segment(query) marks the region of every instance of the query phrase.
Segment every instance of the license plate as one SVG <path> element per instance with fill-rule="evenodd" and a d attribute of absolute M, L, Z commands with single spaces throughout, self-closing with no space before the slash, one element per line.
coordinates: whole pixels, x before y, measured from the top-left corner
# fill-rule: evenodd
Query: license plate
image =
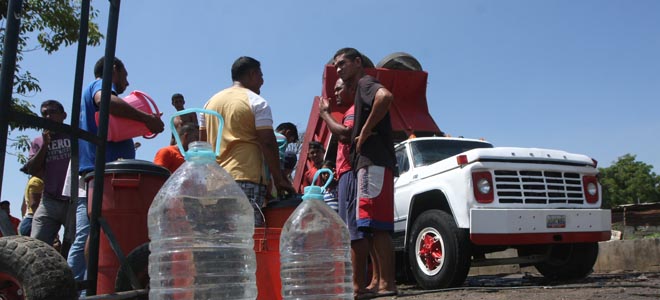
<path fill-rule="evenodd" d="M 566 216 L 564 215 L 548 215 L 546 218 L 546 222 L 547 228 L 565 228 L 566 226 Z"/>

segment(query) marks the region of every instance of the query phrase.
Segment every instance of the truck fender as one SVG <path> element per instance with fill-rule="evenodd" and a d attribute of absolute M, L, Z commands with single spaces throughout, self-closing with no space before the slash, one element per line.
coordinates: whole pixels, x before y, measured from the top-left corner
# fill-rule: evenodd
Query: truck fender
<path fill-rule="evenodd" d="M 424 212 L 433 209 L 443 210 L 453 217 L 454 215 L 452 208 L 444 192 L 439 189 L 432 189 L 413 195 L 413 196 L 409 204 L 408 217 L 406 221 L 406 224 L 404 249 L 407 249 L 407 246 L 410 230 L 416 218 Z M 454 220 L 457 225 L 459 223 Z"/>

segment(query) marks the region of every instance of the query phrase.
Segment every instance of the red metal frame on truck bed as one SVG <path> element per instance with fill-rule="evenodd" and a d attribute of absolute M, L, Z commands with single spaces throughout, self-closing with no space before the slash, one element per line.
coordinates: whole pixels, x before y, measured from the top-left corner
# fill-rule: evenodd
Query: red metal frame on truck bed
<path fill-rule="evenodd" d="M 424 71 L 397 70 L 381 68 L 367 68 L 366 73 L 375 77 L 393 94 L 394 100 L 390 108 L 390 114 L 395 142 L 404 140 L 411 136 L 443 136 L 444 134 L 439 128 L 428 111 L 426 92 L 428 73 Z M 302 179 L 305 173 L 312 165 L 307 159 L 309 141 L 318 141 L 326 147 L 326 159 L 333 160 L 336 156 L 336 142 L 332 142 L 332 135 L 325 123 L 320 117 L 318 105 L 321 97 L 334 99 L 334 88 L 338 75 L 333 65 L 326 65 L 324 70 L 321 96 L 316 96 L 313 101 L 295 174 L 294 186 L 299 192 L 303 192 Z M 331 114 L 334 119 L 341 123 L 343 115 L 350 105 L 337 105 L 335 101 L 331 99 L 330 106 Z"/>

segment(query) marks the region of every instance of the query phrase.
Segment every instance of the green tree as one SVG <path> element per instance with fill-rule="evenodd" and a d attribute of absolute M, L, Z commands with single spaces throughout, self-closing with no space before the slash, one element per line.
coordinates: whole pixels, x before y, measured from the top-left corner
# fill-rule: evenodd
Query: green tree
<path fill-rule="evenodd" d="M 636 160 L 636 155 L 627 154 L 619 157 L 617 161 L 609 167 L 605 168 L 599 168 L 600 174 L 600 182 L 603 189 L 603 202 L 606 207 L 613 207 L 624 204 L 629 204 L 651 202 L 656 202 L 660 201 L 660 176 L 652 172 L 653 166 Z"/>
<path fill-rule="evenodd" d="M 21 18 L 21 25 L 18 43 L 16 67 L 13 86 L 13 97 L 11 105 L 13 110 L 31 114 L 35 114 L 32 110 L 35 106 L 24 98 L 33 96 L 41 91 L 38 80 L 27 70 L 22 69 L 20 63 L 23 59 L 23 54 L 27 52 L 42 50 L 50 54 L 58 50 L 62 46 L 68 46 L 78 42 L 79 34 L 81 4 L 79 0 L 24 0 Z M 20 131 L 31 128 L 14 123 L 10 123 L 8 146 L 8 154 L 16 156 L 21 164 L 27 160 L 25 154 L 29 147 L 29 141 L 27 135 L 20 135 L 12 137 L 13 130 Z M 88 41 L 88 45 L 95 46 L 99 45 L 103 37 L 99 30 L 98 26 L 94 21 L 98 15 L 98 11 L 92 7 L 90 11 Z M 8 4 L 9 0 L 0 0 L 0 55 L 4 54 L 4 43 Z"/>

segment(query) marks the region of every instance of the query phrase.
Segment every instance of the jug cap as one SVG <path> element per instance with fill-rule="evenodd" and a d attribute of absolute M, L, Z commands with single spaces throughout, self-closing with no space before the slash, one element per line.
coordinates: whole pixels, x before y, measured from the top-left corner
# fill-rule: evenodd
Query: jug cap
<path fill-rule="evenodd" d="M 216 111 L 197 108 L 192 108 L 186 109 L 177 112 L 171 117 L 170 122 L 171 129 L 173 133 L 176 133 L 176 129 L 174 125 L 174 121 L 175 117 L 191 113 L 204 113 L 213 115 L 218 118 L 218 137 L 216 138 L 215 153 L 211 147 L 204 147 L 203 144 L 211 144 L 204 142 L 192 142 L 191 145 L 195 143 L 199 146 L 195 147 L 189 147 L 188 151 L 184 151 L 182 143 L 178 134 L 173 134 L 180 152 L 184 155 L 185 160 L 188 161 L 190 156 L 203 157 L 215 157 L 219 156 L 220 149 L 221 135 L 224 125 L 224 120 L 220 114 Z"/>
<path fill-rule="evenodd" d="M 303 200 L 315 199 L 316 200 L 323 200 L 323 192 L 331 182 L 334 174 L 331 170 L 326 168 L 322 168 L 317 171 L 314 176 L 312 181 L 312 185 L 304 187 L 304 194 L 302 197 Z M 323 186 L 317 186 L 313 184 L 317 181 L 318 176 L 323 173 L 329 173 L 329 178 Z"/>

